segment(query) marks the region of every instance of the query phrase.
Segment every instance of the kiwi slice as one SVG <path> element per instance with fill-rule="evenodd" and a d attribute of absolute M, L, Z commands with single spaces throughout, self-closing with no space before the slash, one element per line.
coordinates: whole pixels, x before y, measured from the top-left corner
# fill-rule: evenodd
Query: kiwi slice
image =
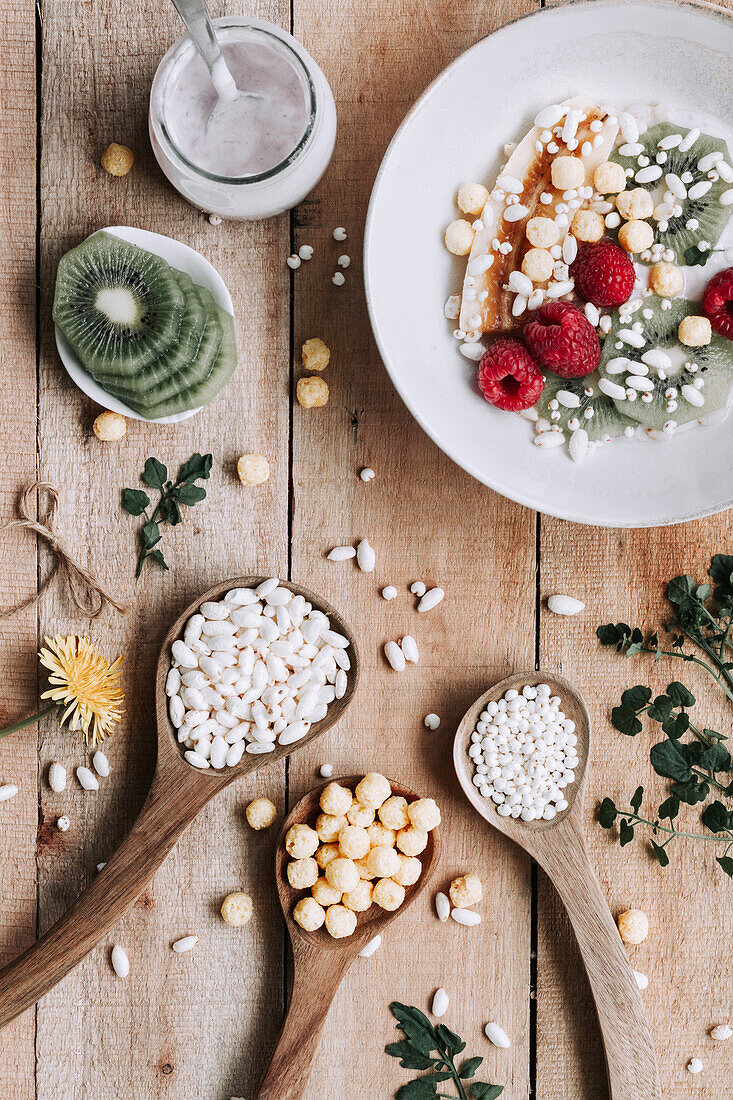
<path fill-rule="evenodd" d="M 624 414 L 611 399 L 600 392 L 598 385 L 601 375 L 598 369 L 585 377 L 566 379 L 547 372 L 545 386 L 536 407 L 539 414 L 561 428 L 569 438 L 579 426 L 587 431 L 589 440 L 602 442 L 625 435 L 627 429 L 634 432 L 638 425 Z M 563 402 L 572 400 L 564 395 L 571 395 L 580 402 L 577 406 L 569 407 Z M 558 393 L 564 396 L 557 398 Z"/>
<path fill-rule="evenodd" d="M 656 216 L 651 222 L 655 230 L 655 241 L 673 252 L 678 263 L 688 265 L 703 262 L 708 251 L 715 247 L 731 215 L 733 208 L 722 206 L 719 201 L 721 194 L 731 188 L 731 183 L 720 178 L 717 165 L 703 159 L 717 153 L 728 167 L 731 162 L 731 154 L 724 139 L 716 138 L 664 122 L 646 131 L 638 140 L 644 150 L 631 156 L 623 156 L 617 148 L 610 159 L 619 163 L 626 169 L 633 169 L 634 175 L 628 179 L 628 187 L 642 187 L 652 193 L 655 201 L 655 216 L 662 205 L 672 212 L 660 219 Z M 668 174 L 676 175 L 688 193 L 686 197 L 679 197 L 669 190 L 665 179 Z M 645 181 L 646 170 L 655 166 L 661 168 L 661 175 L 657 180 Z M 691 198 L 688 192 L 699 184 L 710 185 L 705 194 Z M 680 141 L 670 148 L 661 148 L 660 143 L 667 145 L 679 136 Z M 700 251 L 697 246 L 704 241 L 708 246 Z M 641 171 L 643 180 L 637 179 Z M 688 134 L 693 139 L 690 145 Z"/>
<path fill-rule="evenodd" d="M 677 335 L 679 324 L 686 316 L 701 314 L 699 304 L 683 299 L 674 299 L 665 310 L 661 299 L 649 295 L 631 316 L 614 312 L 612 326 L 604 342 L 599 370 L 600 374 L 625 390 L 625 397 L 613 398 L 619 412 L 651 429 L 662 430 L 669 422 L 675 426 L 706 417 L 726 406 L 733 386 L 733 342 L 714 334 L 709 345 L 692 349 L 681 344 Z M 637 390 L 628 384 L 630 378 L 643 379 L 644 389 Z M 639 348 L 629 344 L 629 332 L 634 332 L 633 343 L 644 343 Z"/>
<path fill-rule="evenodd" d="M 154 254 L 104 232 L 98 232 L 63 256 L 58 268 L 53 309 L 53 319 L 86 369 L 95 377 L 124 374 L 132 375 L 154 362 L 178 337 L 187 298 L 170 265 Z"/>

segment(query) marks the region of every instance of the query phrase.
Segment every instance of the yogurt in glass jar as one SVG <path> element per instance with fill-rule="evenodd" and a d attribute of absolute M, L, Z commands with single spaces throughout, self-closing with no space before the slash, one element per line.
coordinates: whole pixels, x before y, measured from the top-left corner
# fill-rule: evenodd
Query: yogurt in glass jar
<path fill-rule="evenodd" d="M 167 179 L 193 205 L 224 218 L 253 219 L 273 216 L 293 207 L 311 191 L 328 167 L 336 137 L 336 111 L 331 89 L 322 71 L 299 42 L 283 29 L 261 19 L 225 17 L 213 21 L 226 66 L 212 78 L 188 35 L 182 36 L 163 57 L 154 77 L 150 98 L 149 131 L 154 154 Z M 226 67 L 244 96 L 228 97 L 231 83 Z"/>

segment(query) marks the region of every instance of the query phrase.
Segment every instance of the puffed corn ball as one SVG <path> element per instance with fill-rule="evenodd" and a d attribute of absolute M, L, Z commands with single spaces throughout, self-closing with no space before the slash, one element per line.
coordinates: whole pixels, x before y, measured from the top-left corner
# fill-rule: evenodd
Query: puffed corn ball
<path fill-rule="evenodd" d="M 221 916 L 226 923 L 234 927 L 240 927 L 249 922 L 253 913 L 253 902 L 250 896 L 242 892 L 235 892 L 226 896 L 221 906 Z"/>
<path fill-rule="evenodd" d="M 428 836 L 427 832 L 420 828 L 409 826 L 398 832 L 396 840 L 397 848 L 407 856 L 417 856 L 426 848 L 428 841 Z"/>
<path fill-rule="evenodd" d="M 370 839 L 370 843 L 372 847 L 394 847 L 396 840 L 396 830 L 389 828 L 381 823 L 376 821 L 366 829 Z"/>
<path fill-rule="evenodd" d="M 325 877 L 320 877 L 313 886 L 311 892 L 314 899 L 322 906 L 326 908 L 332 905 L 340 903 L 342 896 L 342 892 L 330 885 Z"/>
<path fill-rule="evenodd" d="M 93 425 L 93 433 L 102 441 L 116 442 L 123 438 L 126 433 L 126 421 L 124 417 L 117 413 L 110 411 L 105 411 L 95 418 Z"/>
<path fill-rule="evenodd" d="M 297 402 L 304 408 L 324 407 L 329 401 L 329 388 L 325 380 L 317 376 L 309 376 L 298 379 L 296 390 Z"/>
<path fill-rule="evenodd" d="M 560 235 L 560 229 L 552 218 L 536 217 L 529 220 L 526 227 L 526 239 L 531 246 L 544 249 L 548 249 L 558 243 Z"/>
<path fill-rule="evenodd" d="M 698 316 L 688 316 L 683 319 L 678 328 L 678 337 L 681 343 L 688 347 L 700 347 L 709 344 L 712 338 L 712 328 L 710 320 L 706 317 Z"/>
<path fill-rule="evenodd" d="M 328 932 L 334 939 L 345 938 L 352 935 L 356 927 L 357 921 L 356 914 L 342 905 L 338 904 L 332 906 L 327 909 L 325 917 L 325 926 Z"/>
<path fill-rule="evenodd" d="M 363 805 L 355 800 L 346 815 L 349 824 L 366 829 L 375 821 L 375 810 Z"/>
<path fill-rule="evenodd" d="M 377 811 L 391 794 L 391 788 L 388 780 L 379 773 L 367 773 L 355 788 L 355 796 L 358 802 Z"/>
<path fill-rule="evenodd" d="M 315 829 L 321 842 L 328 844 L 336 842 L 342 829 L 347 825 L 347 818 L 342 815 L 333 815 L 326 813 L 322 813 L 317 817 Z"/>
<path fill-rule="evenodd" d="M 237 462 L 237 474 L 241 483 L 246 486 L 256 486 L 264 483 L 269 479 L 270 473 L 269 461 L 264 455 L 252 453 L 241 455 Z"/>
<path fill-rule="evenodd" d="M 364 858 L 370 850 L 370 839 L 366 829 L 358 826 L 346 825 L 339 834 L 339 845 L 341 853 L 346 857 L 352 860 Z"/>
<path fill-rule="evenodd" d="M 330 359 L 330 350 L 323 340 L 319 338 L 310 338 L 302 345 L 301 352 L 301 357 L 303 366 L 306 370 L 319 372 L 324 370 L 328 366 Z"/>
<path fill-rule="evenodd" d="M 326 912 L 322 906 L 312 897 L 303 897 L 295 906 L 293 912 L 293 918 L 297 924 L 306 931 L 315 931 L 323 925 L 326 917 Z"/>
<path fill-rule="evenodd" d="M 642 220 L 650 217 L 654 209 L 654 202 L 649 192 L 643 188 L 636 188 L 629 191 L 624 191 L 616 197 L 616 208 L 623 218 L 630 221 L 635 220 Z"/>
<path fill-rule="evenodd" d="M 681 269 L 674 263 L 663 261 L 652 266 L 649 277 L 649 288 L 660 297 L 673 298 L 681 294 L 684 288 L 684 275 Z"/>
<path fill-rule="evenodd" d="M 649 922 L 645 913 L 637 909 L 631 909 L 621 913 L 617 919 L 619 933 L 623 942 L 632 945 L 640 944 L 647 938 L 649 931 Z"/>
<path fill-rule="evenodd" d="M 128 147 L 115 143 L 110 143 L 101 158 L 101 165 L 105 171 L 111 175 L 120 177 L 126 175 L 130 170 L 134 161 L 134 154 Z"/>
<path fill-rule="evenodd" d="M 580 209 L 575 213 L 571 225 L 571 232 L 576 239 L 582 242 L 595 243 L 603 237 L 605 229 L 605 224 L 601 215 L 595 211 L 588 209 Z"/>
<path fill-rule="evenodd" d="M 484 185 L 474 182 L 462 184 L 457 193 L 456 201 L 459 208 L 462 212 L 471 215 L 476 216 L 480 215 L 489 197 L 489 191 Z"/>
<path fill-rule="evenodd" d="M 408 807 L 407 800 L 401 796 L 391 795 L 378 810 L 378 815 L 381 823 L 389 829 L 396 831 L 409 825 Z"/>
<path fill-rule="evenodd" d="M 319 878 L 319 865 L 313 857 L 293 859 L 287 866 L 287 875 L 289 883 L 294 889 L 302 890 L 311 888 Z"/>
<path fill-rule="evenodd" d="M 379 846 L 371 849 L 366 859 L 366 865 L 371 873 L 380 878 L 389 878 L 398 873 L 400 866 L 399 856 L 397 852 L 393 847 Z"/>
<path fill-rule="evenodd" d="M 319 836 L 317 832 L 306 824 L 294 824 L 288 831 L 285 838 L 285 847 L 287 852 L 292 858 L 297 860 L 304 859 L 313 855 L 319 846 Z"/>
<path fill-rule="evenodd" d="M 246 819 L 250 827 L 255 830 L 262 830 L 271 826 L 275 820 L 277 813 L 276 805 L 270 800 L 266 798 L 258 798 L 249 803 L 245 812 Z"/>
<path fill-rule="evenodd" d="M 346 908 L 355 912 L 363 912 L 370 908 L 372 902 L 373 886 L 371 882 L 360 878 L 359 883 L 351 890 L 343 894 L 342 903 Z"/>
<path fill-rule="evenodd" d="M 652 228 L 647 222 L 640 220 L 631 220 L 621 226 L 618 236 L 619 243 L 630 253 L 638 253 L 649 249 L 654 241 L 654 233 Z"/>
<path fill-rule="evenodd" d="M 422 872 L 422 863 L 417 857 L 409 857 L 400 853 L 398 857 L 400 862 L 399 870 L 395 874 L 391 876 L 395 881 L 404 887 L 411 886 L 417 882 Z"/>
<path fill-rule="evenodd" d="M 444 238 L 445 246 L 449 252 L 457 256 L 462 256 L 467 255 L 470 251 L 473 243 L 474 231 L 470 223 L 463 219 L 457 219 L 450 223 L 445 231 Z"/>
<path fill-rule="evenodd" d="M 585 181 L 585 169 L 581 159 L 571 156 L 556 156 L 552 163 L 551 170 L 551 178 L 553 186 L 560 191 L 582 186 Z"/>
<path fill-rule="evenodd" d="M 540 248 L 531 248 L 525 254 L 522 260 L 521 271 L 535 283 L 546 282 L 551 278 L 555 262 L 548 250 Z"/>
<path fill-rule="evenodd" d="M 334 816 L 345 816 L 352 805 L 353 797 L 351 791 L 335 782 L 331 782 L 325 787 L 321 794 L 319 802 L 320 808 L 327 814 Z"/>
<path fill-rule="evenodd" d="M 411 803 L 408 808 L 408 816 L 411 823 L 416 829 L 428 832 L 440 825 L 441 819 L 440 811 L 434 799 L 430 798 L 422 798 Z"/>
<path fill-rule="evenodd" d="M 321 845 L 315 853 L 315 857 L 317 864 L 324 872 L 328 866 L 332 861 L 340 856 L 340 851 L 338 843 L 326 843 Z"/>
<path fill-rule="evenodd" d="M 405 888 L 390 878 L 381 878 L 374 886 L 372 896 L 372 901 L 386 911 L 394 911 L 402 905 L 405 897 Z"/>
<path fill-rule="evenodd" d="M 593 178 L 593 184 L 596 191 L 602 194 L 616 194 L 625 191 L 627 180 L 625 170 L 620 164 L 607 160 L 596 167 Z"/>
<path fill-rule="evenodd" d="M 355 888 L 360 879 L 359 873 L 352 859 L 341 856 L 338 857 L 329 862 L 325 870 L 325 876 L 327 881 L 333 888 L 345 893 Z"/>
<path fill-rule="evenodd" d="M 457 908 L 468 908 L 481 902 L 483 895 L 481 882 L 475 874 L 471 873 L 457 878 L 451 884 L 449 890 L 450 899 L 453 906 Z"/>
<path fill-rule="evenodd" d="M 357 868 L 362 879 L 370 880 L 377 877 L 374 873 L 369 870 L 368 863 L 368 857 L 355 861 L 355 865 Z"/>

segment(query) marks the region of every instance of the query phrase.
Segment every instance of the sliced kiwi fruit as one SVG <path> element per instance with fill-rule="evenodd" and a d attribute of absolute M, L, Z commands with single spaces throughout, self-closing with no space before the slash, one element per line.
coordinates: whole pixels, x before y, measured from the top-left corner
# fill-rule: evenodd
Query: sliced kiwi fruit
<path fill-rule="evenodd" d="M 171 267 L 160 257 L 104 232 L 95 234 L 63 256 L 58 268 L 53 309 L 53 319 L 87 370 L 96 377 L 95 372 L 108 372 L 112 365 L 120 373 L 132 374 L 150 364 L 177 339 L 186 303 L 186 297 Z"/>
<path fill-rule="evenodd" d="M 579 427 L 586 430 L 589 440 L 602 442 L 625 435 L 627 427 L 635 431 L 638 425 L 624 414 L 609 397 L 605 396 L 597 387 L 601 374 L 597 370 L 584 377 L 567 379 L 548 372 L 544 388 L 536 407 L 540 417 L 546 418 L 559 427 L 569 436 Z M 562 402 L 571 400 L 565 394 L 571 394 L 579 400 L 579 406 L 569 407 Z M 558 392 L 563 396 L 558 399 Z"/>
<path fill-rule="evenodd" d="M 688 265 L 703 262 L 708 250 L 715 247 L 731 215 L 733 208 L 722 206 L 719 201 L 720 195 L 732 186 L 719 177 L 714 164 L 701 170 L 697 164 L 711 154 L 720 154 L 727 165 L 731 164 L 731 154 L 724 139 L 701 134 L 694 140 L 689 149 L 684 148 L 689 129 L 662 122 L 647 131 L 638 139 L 644 150 L 632 156 L 623 156 L 617 148 L 610 159 L 619 163 L 626 169 L 632 168 L 635 176 L 629 177 L 627 188 L 641 187 L 651 192 L 655 202 L 655 208 L 660 205 L 673 206 L 682 213 L 673 213 L 659 222 L 655 218 L 651 222 L 655 230 L 655 242 L 673 251 L 678 264 Z M 664 197 L 669 192 L 665 180 L 666 174 L 673 174 L 682 180 L 687 191 L 701 183 L 711 184 L 706 193 L 696 198 Z M 639 171 L 655 165 L 661 167 L 662 175 L 657 181 L 640 182 L 636 177 Z M 660 149 L 660 142 L 681 135 L 680 143 L 673 148 Z M 701 251 L 697 247 L 702 242 L 708 246 Z"/>
<path fill-rule="evenodd" d="M 107 392 L 117 397 L 147 419 L 169 416 L 210 403 L 232 374 L 237 362 L 233 317 L 220 308 L 209 291 L 155 255 L 101 231 L 62 258 L 57 278 L 54 318 L 83 365 Z"/>
<path fill-rule="evenodd" d="M 701 313 L 699 304 L 683 299 L 672 300 L 666 310 L 657 296 L 648 296 L 630 318 L 614 312 L 612 326 L 604 341 L 599 371 L 602 376 L 636 394 L 634 398 L 613 399 L 619 412 L 651 429 L 662 430 L 669 423 L 675 426 L 709 416 L 726 405 L 733 387 L 733 342 L 714 334 L 709 345 L 693 348 L 684 346 L 678 339 L 678 328 L 683 318 Z M 620 333 L 636 324 L 636 335 L 644 340 L 643 346 L 637 348 L 620 339 Z M 629 378 L 646 378 L 647 391 L 638 391 L 629 386 Z M 664 352 L 670 361 L 656 365 L 660 357 L 649 353 Z M 652 362 L 646 363 L 643 358 L 648 355 Z M 693 391 L 701 396 L 695 399 Z"/>

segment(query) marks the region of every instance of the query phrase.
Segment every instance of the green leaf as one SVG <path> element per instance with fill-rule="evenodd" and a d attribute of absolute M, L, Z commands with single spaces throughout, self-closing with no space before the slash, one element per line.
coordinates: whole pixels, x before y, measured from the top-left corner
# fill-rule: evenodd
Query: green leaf
<path fill-rule="evenodd" d="M 433 1067 L 434 1059 L 423 1053 L 408 1040 L 403 1040 L 389 1044 L 385 1048 L 386 1053 L 392 1057 L 400 1059 L 400 1065 L 404 1068 L 423 1071 Z"/>
<path fill-rule="evenodd" d="M 623 692 L 621 699 L 623 708 L 631 709 L 638 712 L 645 708 L 650 701 L 652 696 L 651 689 L 642 685 L 638 685 Z"/>
<path fill-rule="evenodd" d="M 720 833 L 730 828 L 733 823 L 733 815 L 722 802 L 716 800 L 707 805 L 701 815 L 701 819 L 704 825 L 712 832 L 716 834 Z"/>
<path fill-rule="evenodd" d="M 437 1049 L 437 1039 L 435 1031 L 427 1018 L 419 1009 L 396 1002 L 391 1002 L 390 1009 L 398 1022 L 398 1026 L 419 1050 L 426 1055 Z"/>
<path fill-rule="evenodd" d="M 671 715 L 673 708 L 673 701 L 668 695 L 660 695 L 655 698 L 652 704 L 648 707 L 647 712 L 648 716 L 653 720 L 661 723 Z"/>
<path fill-rule="evenodd" d="M 693 577 L 689 575 L 682 575 L 674 578 L 668 583 L 667 590 L 667 596 L 670 601 L 675 604 L 685 604 L 695 594 L 697 586 Z"/>
<path fill-rule="evenodd" d="M 181 486 L 176 492 L 176 497 L 181 504 L 189 506 L 194 505 L 207 497 L 206 490 L 202 487 L 189 483 Z"/>
<path fill-rule="evenodd" d="M 695 704 L 696 700 L 694 695 L 681 683 L 675 681 L 670 684 L 667 689 L 667 694 L 672 700 L 675 706 L 689 708 Z"/>
<path fill-rule="evenodd" d="M 610 624 L 606 624 L 598 627 L 596 631 L 597 636 L 603 645 L 617 645 L 622 639 L 622 635 L 617 626 Z"/>
<path fill-rule="evenodd" d="M 147 556 L 154 561 L 165 570 L 168 571 L 169 569 L 162 552 L 158 548 L 149 553 Z"/>
<path fill-rule="evenodd" d="M 660 866 L 664 868 L 668 866 L 670 861 L 669 856 L 665 848 L 660 845 L 651 839 L 650 843 L 655 856 Z"/>
<path fill-rule="evenodd" d="M 156 489 L 162 490 L 168 476 L 167 467 L 154 457 L 147 458 L 142 476 L 142 480 L 149 486 Z"/>
<path fill-rule="evenodd" d="M 461 1053 L 465 1049 L 466 1043 L 455 1033 L 446 1026 L 441 1024 L 436 1029 L 437 1036 L 451 1056 Z"/>
<path fill-rule="evenodd" d="M 175 499 L 169 499 L 167 506 L 167 512 L 166 519 L 169 525 L 174 526 L 181 524 L 182 518 L 178 504 Z"/>
<path fill-rule="evenodd" d="M 622 847 L 631 842 L 634 838 L 634 827 L 625 819 L 621 819 L 620 824 L 620 844 Z"/>
<path fill-rule="evenodd" d="M 728 877 L 733 878 L 733 858 L 725 856 L 721 857 L 716 857 L 716 860 Z"/>
<path fill-rule="evenodd" d="M 474 1077 L 479 1067 L 483 1061 L 483 1057 L 474 1057 L 463 1062 L 459 1071 L 459 1077 L 465 1080 Z"/>
<path fill-rule="evenodd" d="M 662 722 L 662 728 L 666 735 L 672 739 L 677 740 L 689 729 L 690 723 L 689 716 L 685 713 L 681 713 L 676 715 L 671 715 Z"/>
<path fill-rule="evenodd" d="M 638 786 L 635 791 L 630 801 L 630 805 L 637 814 L 642 802 L 644 791 L 643 786 Z"/>
<path fill-rule="evenodd" d="M 122 508 L 128 513 L 133 516 L 140 516 L 150 504 L 150 498 L 144 491 L 127 488 L 122 490 L 121 499 Z"/>
<path fill-rule="evenodd" d="M 731 768 L 731 759 L 730 754 L 723 744 L 716 743 L 704 750 L 700 757 L 699 762 L 700 766 L 713 772 L 724 771 L 728 772 Z"/>
<path fill-rule="evenodd" d="M 684 255 L 685 265 L 689 267 L 700 266 L 704 266 L 709 258 L 709 253 L 705 251 L 700 251 L 697 245 L 693 245 L 686 249 Z"/>
<path fill-rule="evenodd" d="M 691 805 L 695 805 L 705 800 L 708 796 L 710 788 L 707 782 L 699 781 L 693 777 L 692 779 L 684 783 L 680 782 L 672 784 L 672 792 L 679 800 Z"/>
<path fill-rule="evenodd" d="M 433 1075 L 418 1078 L 399 1088 L 396 1094 L 396 1100 L 425 1100 L 430 1097 L 435 1097 L 437 1090 L 437 1081 Z"/>
<path fill-rule="evenodd" d="M 650 758 L 653 768 L 660 775 L 684 783 L 693 777 L 686 758 L 675 741 L 666 740 L 654 745 L 650 752 Z"/>
<path fill-rule="evenodd" d="M 186 482 L 194 481 L 200 478 L 207 479 L 210 475 L 213 459 L 212 454 L 202 455 L 196 452 L 189 460 L 180 467 L 177 480 L 179 484 Z"/>
<path fill-rule="evenodd" d="M 671 821 L 678 815 L 680 807 L 680 799 L 675 795 L 671 795 L 659 806 L 658 815 L 661 821 L 667 819 Z"/>
<path fill-rule="evenodd" d="M 160 541 L 161 536 L 159 526 L 156 522 L 150 521 L 142 528 L 141 535 L 144 549 L 150 549 Z"/>
<path fill-rule="evenodd" d="M 618 816 L 618 811 L 616 806 L 612 799 L 605 797 L 601 803 L 598 816 L 599 822 L 602 827 L 607 829 L 612 827 Z"/>
<path fill-rule="evenodd" d="M 620 732 L 628 736 L 636 736 L 642 729 L 642 724 L 636 715 L 635 711 L 623 706 L 617 706 L 612 709 L 611 716 L 612 725 Z"/>
<path fill-rule="evenodd" d="M 494 1085 L 482 1082 L 474 1081 L 471 1085 L 473 1100 L 496 1100 L 504 1090 L 504 1086 Z"/>

